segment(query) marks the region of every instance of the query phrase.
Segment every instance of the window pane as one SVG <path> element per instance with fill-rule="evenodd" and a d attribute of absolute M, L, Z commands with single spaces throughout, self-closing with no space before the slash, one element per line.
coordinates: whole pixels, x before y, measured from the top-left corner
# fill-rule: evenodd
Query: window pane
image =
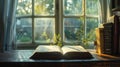
<path fill-rule="evenodd" d="M 84 24 L 83 26 L 83 20 L 78 18 L 65 18 L 64 21 L 64 41 L 68 42 L 73 41 L 78 41 L 81 36 L 82 39 L 81 34 L 83 37 L 82 33 L 83 35 L 83 28 Z"/>
<path fill-rule="evenodd" d="M 99 23 L 97 18 L 86 18 L 86 26 L 87 24 L 86 31 L 86 36 L 90 41 L 94 41 L 95 37 L 95 28 L 99 27 L 98 26 L 98 22 Z"/>
<path fill-rule="evenodd" d="M 86 0 L 86 14 L 91 15 L 98 15 L 98 0 Z"/>
<path fill-rule="evenodd" d="M 35 21 L 35 41 L 38 42 L 42 43 L 51 42 L 54 34 L 55 32 L 55 19 L 53 18 L 36 18 Z"/>
<path fill-rule="evenodd" d="M 35 15 L 54 15 L 55 11 L 55 1 L 53 0 L 35 0 L 35 4 L 34 8 L 35 12 Z"/>
<path fill-rule="evenodd" d="M 63 8 L 64 14 L 65 15 L 72 15 L 73 16 L 82 14 L 82 1 L 84 0 L 66 0 L 62 1 L 64 2 L 63 6 L 64 10 Z"/>
<path fill-rule="evenodd" d="M 17 16 L 26 15 L 31 15 L 32 13 L 32 0 L 18 0 L 18 3 L 16 12 Z"/>
<path fill-rule="evenodd" d="M 32 22 L 31 18 L 20 18 L 22 19 L 17 19 L 16 28 L 16 34 L 17 42 L 31 42 L 32 40 Z"/>

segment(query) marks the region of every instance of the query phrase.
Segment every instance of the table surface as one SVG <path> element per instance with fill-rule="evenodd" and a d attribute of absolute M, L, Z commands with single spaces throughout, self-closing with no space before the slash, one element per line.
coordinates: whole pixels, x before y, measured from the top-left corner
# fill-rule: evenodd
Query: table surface
<path fill-rule="evenodd" d="M 0 62 L 41 62 L 41 63 L 45 62 L 49 63 L 47 62 L 57 62 L 55 63 L 59 62 L 60 63 L 65 62 L 63 63 L 68 62 L 80 62 L 78 63 L 83 62 L 81 63 L 88 62 L 105 62 L 103 61 L 107 62 L 108 60 L 108 62 L 112 61 L 113 62 L 118 62 L 116 61 L 120 62 L 120 57 L 112 56 L 108 55 L 100 56 L 94 51 L 96 50 L 90 49 L 87 50 L 90 51 L 90 52 L 93 56 L 95 58 L 89 59 L 85 59 L 71 60 L 67 60 L 63 59 L 59 60 L 34 60 L 29 58 L 32 54 L 34 50 L 17 50 L 7 51 L 3 53 L 0 53 Z"/>

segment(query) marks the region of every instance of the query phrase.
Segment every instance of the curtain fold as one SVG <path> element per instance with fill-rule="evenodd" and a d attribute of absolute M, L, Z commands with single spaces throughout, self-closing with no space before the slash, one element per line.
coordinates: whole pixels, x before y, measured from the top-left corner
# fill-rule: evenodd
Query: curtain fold
<path fill-rule="evenodd" d="M 14 31 L 15 27 L 14 29 L 15 24 L 14 20 L 15 22 L 15 12 L 16 8 L 17 0 L 0 0 L 4 2 L 3 3 L 2 8 L 4 8 L 0 10 L 2 14 L 1 17 L 2 15 L 2 19 L 0 21 L 2 21 L 1 24 L 2 28 L 1 26 L 2 32 L 1 38 L 2 36 L 1 41 L 1 47 L 0 45 L 1 51 L 4 51 L 11 50 L 13 45 L 12 43 L 13 41 Z"/>
<path fill-rule="evenodd" d="M 0 0 L 0 51 L 3 51 L 3 46 L 4 42 L 3 44 L 4 40 L 4 17 L 2 16 L 4 16 L 3 12 L 4 12 L 3 8 L 4 8 L 3 4 L 4 6 L 4 0 Z"/>
<path fill-rule="evenodd" d="M 17 2 L 17 0 L 7 0 L 7 2 L 6 3 L 9 5 L 7 6 L 8 8 L 5 9 L 8 11 L 5 14 L 7 14 L 7 18 L 6 17 L 7 21 L 6 21 L 6 29 L 5 29 L 5 33 L 7 34 L 5 35 L 5 40 L 4 41 L 6 41 L 4 43 L 5 44 L 5 50 L 11 50 L 13 46 L 14 30 L 16 29 L 14 27 L 15 26 L 15 10 L 16 10 L 16 2 Z M 8 14 L 7 14 L 8 13 Z"/>
<path fill-rule="evenodd" d="M 101 22 L 103 23 L 107 23 L 108 19 L 111 15 L 111 11 L 112 7 L 111 4 L 111 0 L 99 0 L 101 9 L 101 15 L 100 16 L 102 20 Z"/>

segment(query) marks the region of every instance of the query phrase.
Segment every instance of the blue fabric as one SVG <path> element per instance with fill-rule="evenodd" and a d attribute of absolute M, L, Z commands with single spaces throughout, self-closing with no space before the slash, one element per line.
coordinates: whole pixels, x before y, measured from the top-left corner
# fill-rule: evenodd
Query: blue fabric
<path fill-rule="evenodd" d="M 10 49 L 11 49 L 13 38 L 12 38 L 14 34 L 13 35 L 14 28 L 13 30 L 14 25 L 15 11 L 16 1 L 18 0 L 0 0 L 0 33 L 1 31 L 0 35 L 1 39 L 0 37 L 0 50 L 2 51 L 6 51 Z"/>
<path fill-rule="evenodd" d="M 3 47 L 4 42 L 3 44 L 4 38 L 4 20 L 3 22 L 4 17 L 3 19 L 4 13 L 3 15 L 4 9 L 4 0 L 0 0 L 0 51 L 2 51 L 4 50 Z"/>

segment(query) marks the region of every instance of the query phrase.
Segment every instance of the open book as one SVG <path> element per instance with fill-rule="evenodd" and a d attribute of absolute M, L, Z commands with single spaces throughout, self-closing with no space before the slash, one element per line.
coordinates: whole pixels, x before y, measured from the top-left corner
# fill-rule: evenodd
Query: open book
<path fill-rule="evenodd" d="M 54 45 L 39 45 L 34 51 L 31 57 L 29 58 L 32 59 L 38 60 L 41 59 L 53 59 L 51 60 L 60 59 L 89 59 L 94 57 L 90 54 L 92 53 L 90 53 L 85 49 L 81 46 L 72 46 L 68 45 L 61 47 Z"/>

